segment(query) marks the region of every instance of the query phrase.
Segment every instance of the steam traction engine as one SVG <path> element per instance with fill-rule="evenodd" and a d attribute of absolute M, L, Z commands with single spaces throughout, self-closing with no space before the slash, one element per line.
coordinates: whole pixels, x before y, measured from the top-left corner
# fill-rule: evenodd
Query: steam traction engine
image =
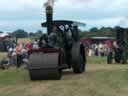
<path fill-rule="evenodd" d="M 31 80 L 43 80 L 52 79 L 54 80 L 61 79 L 63 69 L 72 68 L 74 73 L 83 73 L 85 70 L 86 63 L 86 59 L 85 52 L 83 44 L 80 43 L 80 39 L 79 35 L 78 26 L 85 26 L 85 24 L 77 22 L 65 20 L 59 20 L 53 21 L 53 10 L 52 6 L 47 6 L 46 9 L 46 17 L 47 22 L 42 23 L 42 27 L 46 27 L 47 29 L 47 35 L 45 39 L 43 39 L 43 35 L 41 40 L 40 38 L 40 42 L 42 42 L 42 40 L 45 40 L 45 46 L 41 47 L 42 43 L 38 44 L 40 45 L 40 49 L 34 49 L 29 51 L 29 59 L 30 63 L 28 66 L 29 73 Z M 59 39 L 52 39 L 50 42 L 48 38 L 50 37 L 53 32 L 58 33 L 54 36 Z M 56 42 L 58 43 L 53 43 L 51 46 L 51 42 Z"/>
<path fill-rule="evenodd" d="M 114 31 L 116 32 L 116 44 L 114 45 L 113 43 L 113 49 L 114 55 L 115 63 L 119 63 L 126 64 L 127 63 L 128 53 L 128 29 L 127 28 L 115 27 Z M 112 57 L 113 57 L 111 53 L 108 55 L 108 64 L 111 64 L 112 62 Z"/>

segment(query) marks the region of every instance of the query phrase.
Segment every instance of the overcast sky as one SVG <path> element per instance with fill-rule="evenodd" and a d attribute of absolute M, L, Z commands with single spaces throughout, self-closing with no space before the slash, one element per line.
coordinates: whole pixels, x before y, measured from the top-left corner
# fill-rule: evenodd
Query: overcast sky
<path fill-rule="evenodd" d="M 118 25 L 125 26 L 127 26 L 128 22 L 127 23 L 128 14 L 127 9 L 128 11 L 128 0 L 56 0 L 56 2 L 54 8 L 54 19 L 65 19 L 79 21 L 83 22 L 87 24 L 86 29 L 88 29 L 92 27 L 99 27 L 99 28 L 103 26 L 108 27 L 110 26 L 111 27 Z M 8 31 L 10 32 L 17 29 L 24 29 L 29 32 L 32 32 L 42 28 L 40 26 L 41 22 L 45 21 L 45 13 L 44 9 L 43 4 L 46 0 L 0 0 L 0 30 L 3 31 Z"/>

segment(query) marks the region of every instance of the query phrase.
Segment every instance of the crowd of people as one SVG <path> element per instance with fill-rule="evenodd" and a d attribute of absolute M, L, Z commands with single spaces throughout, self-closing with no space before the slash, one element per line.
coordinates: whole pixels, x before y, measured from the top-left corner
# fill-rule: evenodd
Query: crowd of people
<path fill-rule="evenodd" d="M 32 49 L 37 49 L 41 48 L 50 47 L 51 48 L 52 47 L 56 47 L 56 42 L 54 42 L 52 41 L 56 41 L 52 39 L 55 39 L 53 37 L 55 36 L 48 37 L 51 39 L 49 42 L 51 42 L 50 44 L 47 44 L 47 40 L 44 40 L 47 38 L 43 37 L 39 38 L 41 39 L 36 39 L 32 42 L 26 42 L 28 43 L 20 42 L 16 43 L 18 44 L 13 44 L 16 46 L 9 46 L 8 49 L 8 56 L 7 54 L 8 59 L 8 63 L 11 65 L 16 65 L 18 68 L 22 65 L 20 64 L 27 63 L 28 63 L 28 51 Z M 45 36 L 44 34 L 43 36 Z"/>
<path fill-rule="evenodd" d="M 32 49 L 32 43 L 25 43 L 27 44 L 19 42 L 16 46 L 10 47 L 8 49 L 8 54 L 7 55 L 8 59 L 8 63 L 11 65 L 16 65 L 18 69 L 21 65 L 21 64 L 29 62 L 28 61 L 28 51 Z"/>
<path fill-rule="evenodd" d="M 90 45 L 86 46 L 86 50 L 88 51 L 86 51 L 88 56 L 107 56 L 109 52 L 110 47 L 109 46 L 109 45 L 101 42 L 98 44 L 88 44 Z"/>
<path fill-rule="evenodd" d="M 25 64 L 29 63 L 28 58 L 28 51 L 32 49 L 39 49 L 40 47 L 39 45 L 40 41 L 36 39 L 34 42 L 28 42 L 26 43 L 20 42 L 14 47 L 9 47 L 8 50 L 8 56 L 7 54 L 8 59 L 8 63 L 11 65 L 16 65 L 18 69 L 22 64 L 26 63 Z M 99 44 L 91 44 L 87 46 L 84 47 L 87 49 L 85 49 L 88 56 L 107 56 L 108 52 L 109 52 L 109 48 L 107 44 L 104 44 L 100 42 Z M 43 40 L 41 42 L 45 43 Z"/>
<path fill-rule="evenodd" d="M 14 46 L 8 46 L 8 50 L 7 57 L 5 57 L 1 60 L 0 64 L 1 63 L 0 65 L 5 64 L 11 65 L 12 66 L 16 66 L 18 68 L 23 64 L 28 64 L 29 63 L 28 56 L 28 51 L 32 49 L 33 49 L 37 48 L 35 49 L 39 48 L 39 46 L 37 40 L 33 41 L 35 42 L 25 42 L 27 43 L 23 42 L 17 42 L 19 43 L 12 45 Z"/>

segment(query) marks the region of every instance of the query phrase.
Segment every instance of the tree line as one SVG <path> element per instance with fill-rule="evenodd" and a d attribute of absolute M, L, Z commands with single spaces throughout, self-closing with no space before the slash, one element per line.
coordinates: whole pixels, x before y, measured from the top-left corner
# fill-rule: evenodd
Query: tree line
<path fill-rule="evenodd" d="M 91 28 L 91 29 L 87 31 L 83 31 L 79 30 L 80 32 L 80 37 L 105 37 L 103 36 L 107 37 L 105 36 L 110 37 L 114 37 L 115 36 L 115 32 L 112 30 L 115 28 L 107 27 L 103 27 L 98 29 L 97 27 L 95 27 Z M 10 33 L 9 33 L 11 37 L 24 38 L 32 37 L 37 38 L 38 38 L 43 34 L 42 30 L 37 30 L 37 32 L 27 32 L 23 29 L 18 29 L 14 31 Z M 1 30 L 0 33 L 3 33 Z"/>
<path fill-rule="evenodd" d="M 5 32 L 7 33 L 12 37 L 22 38 L 26 38 L 31 37 L 38 38 L 43 34 L 42 31 L 43 30 L 37 30 L 37 32 L 28 32 L 23 29 L 18 29 L 12 32 Z M 2 31 L 0 31 L 0 33 L 5 33 Z"/>
<path fill-rule="evenodd" d="M 89 37 L 87 38 L 92 37 L 115 37 L 116 33 L 114 30 L 114 28 L 110 27 L 102 27 L 98 29 L 97 27 L 94 27 L 92 28 L 88 31 L 82 31 L 80 34 L 81 37 Z"/>

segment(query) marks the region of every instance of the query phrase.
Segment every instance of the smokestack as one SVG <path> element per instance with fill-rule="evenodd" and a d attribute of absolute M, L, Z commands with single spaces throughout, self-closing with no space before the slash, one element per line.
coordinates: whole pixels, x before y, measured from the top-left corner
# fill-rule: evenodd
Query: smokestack
<path fill-rule="evenodd" d="M 43 5 L 45 6 L 46 14 L 47 28 L 48 35 L 52 32 L 53 26 L 52 27 L 53 15 L 53 10 L 54 0 L 49 0 Z"/>
<path fill-rule="evenodd" d="M 124 41 L 125 33 L 124 35 L 125 29 L 118 26 L 115 28 L 116 34 L 116 40 L 118 45 L 121 45 Z"/>
<path fill-rule="evenodd" d="M 47 26 L 47 31 L 49 36 L 50 32 L 52 32 L 52 28 L 53 30 L 52 26 L 53 16 L 53 8 L 51 6 L 47 6 L 46 9 L 46 14 Z"/>

